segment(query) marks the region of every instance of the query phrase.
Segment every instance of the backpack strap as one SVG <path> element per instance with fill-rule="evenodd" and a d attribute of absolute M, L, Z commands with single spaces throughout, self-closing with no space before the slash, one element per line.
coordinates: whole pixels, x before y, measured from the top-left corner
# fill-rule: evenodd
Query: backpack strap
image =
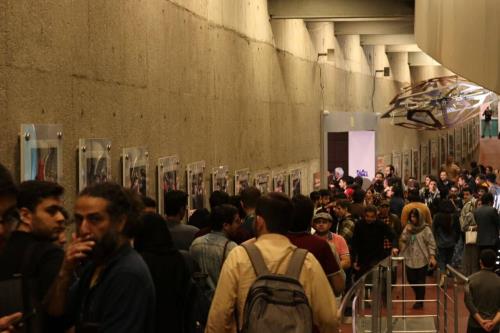
<path fill-rule="evenodd" d="M 296 248 L 292 254 L 292 257 L 288 266 L 287 270 L 286 275 L 293 278 L 297 280 L 299 280 L 300 275 L 306 256 L 308 252 L 307 250 L 299 248 Z"/>
<path fill-rule="evenodd" d="M 257 247 L 253 244 L 242 244 L 243 247 L 246 251 L 249 257 L 253 267 L 257 276 L 258 277 L 264 275 L 269 275 L 270 273 L 265 263 L 261 253 Z"/>
<path fill-rule="evenodd" d="M 230 240 L 228 239 L 225 244 L 223 250 L 223 254 L 221 262 L 219 269 L 220 270 L 222 270 L 222 267 L 225 261 L 226 257 L 226 253 L 228 244 L 229 244 Z"/>

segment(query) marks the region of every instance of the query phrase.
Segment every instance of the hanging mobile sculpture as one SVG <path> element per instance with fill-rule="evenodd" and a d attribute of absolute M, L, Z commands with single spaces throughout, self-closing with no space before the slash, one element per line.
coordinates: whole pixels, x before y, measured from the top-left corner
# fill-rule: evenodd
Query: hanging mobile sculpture
<path fill-rule="evenodd" d="M 498 96 L 494 93 L 473 83 L 467 81 L 455 75 L 455 76 L 440 77 L 427 80 L 414 85 L 403 88 L 401 93 L 395 96 L 390 103 L 390 109 L 380 117 L 383 118 L 391 118 L 394 125 L 401 126 L 406 128 L 422 130 L 437 130 L 451 128 L 472 118 L 478 115 L 480 111 L 498 100 Z"/>

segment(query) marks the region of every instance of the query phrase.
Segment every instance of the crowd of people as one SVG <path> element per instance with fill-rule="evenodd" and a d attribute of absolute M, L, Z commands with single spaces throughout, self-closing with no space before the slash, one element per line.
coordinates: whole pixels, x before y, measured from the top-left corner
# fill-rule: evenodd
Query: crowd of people
<path fill-rule="evenodd" d="M 0 332 L 227 332 L 337 332 L 339 325 L 337 311 L 341 298 L 354 282 L 389 255 L 404 257 L 408 282 L 414 284 L 415 302 L 412 307 L 417 310 L 424 308 L 425 288 L 420 286 L 433 269 L 440 270 L 439 284 L 443 283 L 447 265 L 452 265 L 471 277 L 471 293 L 465 303 L 471 312 L 470 332 L 497 332 L 500 321 L 500 278 L 494 273 L 499 236 L 500 191 L 493 168 L 484 168 L 472 162 L 470 171 L 458 167 L 450 157 L 437 178 L 429 174 L 422 185 L 414 177 L 402 182 L 390 164 L 376 175 L 368 188 L 363 179 L 344 175 L 342 168 L 337 168 L 326 189 L 290 198 L 281 193 L 262 194 L 257 188 L 249 187 L 233 197 L 222 191 L 214 191 L 209 198 L 210 209 L 199 209 L 188 215 L 188 196 L 184 191 L 173 190 L 165 194 L 165 217 L 156 213 L 157 202 L 113 183 L 106 183 L 90 186 L 78 194 L 71 215 L 63 205 L 64 188 L 56 183 L 41 181 L 25 181 L 17 186 L 7 168 L 0 166 L 0 292 L 10 296 L 0 298 Z"/>

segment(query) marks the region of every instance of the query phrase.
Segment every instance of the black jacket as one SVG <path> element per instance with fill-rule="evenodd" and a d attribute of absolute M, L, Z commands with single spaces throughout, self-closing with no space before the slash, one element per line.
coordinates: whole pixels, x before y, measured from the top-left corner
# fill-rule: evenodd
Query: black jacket
<path fill-rule="evenodd" d="M 497 244 L 499 238 L 499 234 L 500 224 L 499 216 L 496 209 L 490 206 L 481 206 L 474 211 L 474 216 L 477 226 L 477 246 L 493 246 Z"/>
<path fill-rule="evenodd" d="M 386 257 L 386 252 L 384 249 L 384 239 L 388 239 L 393 245 L 393 247 L 397 247 L 397 241 L 395 233 L 390 226 L 378 220 L 372 223 L 367 223 L 363 220 L 356 224 L 353 236 L 353 253 L 351 254 L 354 259 L 353 261 L 358 263 L 362 268 L 362 270 L 367 270 Z"/>
<path fill-rule="evenodd" d="M 11 279 L 14 274 L 21 274 L 24 278 L 24 312 L 28 314 L 32 311 L 31 308 L 35 307 L 39 315 L 33 318 L 28 324 L 28 332 L 36 332 L 40 330 L 44 332 L 62 332 L 63 328 L 59 327 L 58 323 L 44 313 L 41 304 L 54 279 L 58 274 L 64 255 L 63 250 L 48 240 L 38 239 L 31 233 L 14 231 L 8 241 L 4 250 L 0 256 L 0 280 L 4 280 Z M 36 329 L 35 326 L 41 326 Z"/>
<path fill-rule="evenodd" d="M 142 256 L 148 267 L 155 285 L 156 295 L 156 327 L 155 332 L 166 332 L 179 333 L 183 332 L 184 327 L 184 314 L 188 284 L 191 274 L 183 256 L 179 251 L 175 249 L 170 233 L 164 220 L 159 215 L 153 214 L 146 214 L 143 218 L 143 224 L 135 240 L 134 246 Z"/>

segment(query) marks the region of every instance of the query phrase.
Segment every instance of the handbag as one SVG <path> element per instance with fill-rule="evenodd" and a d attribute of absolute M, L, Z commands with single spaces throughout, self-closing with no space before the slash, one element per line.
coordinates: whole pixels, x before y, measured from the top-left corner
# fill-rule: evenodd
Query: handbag
<path fill-rule="evenodd" d="M 465 244 L 468 245 L 475 245 L 477 241 L 477 226 L 469 226 L 466 231 L 465 234 Z"/>

